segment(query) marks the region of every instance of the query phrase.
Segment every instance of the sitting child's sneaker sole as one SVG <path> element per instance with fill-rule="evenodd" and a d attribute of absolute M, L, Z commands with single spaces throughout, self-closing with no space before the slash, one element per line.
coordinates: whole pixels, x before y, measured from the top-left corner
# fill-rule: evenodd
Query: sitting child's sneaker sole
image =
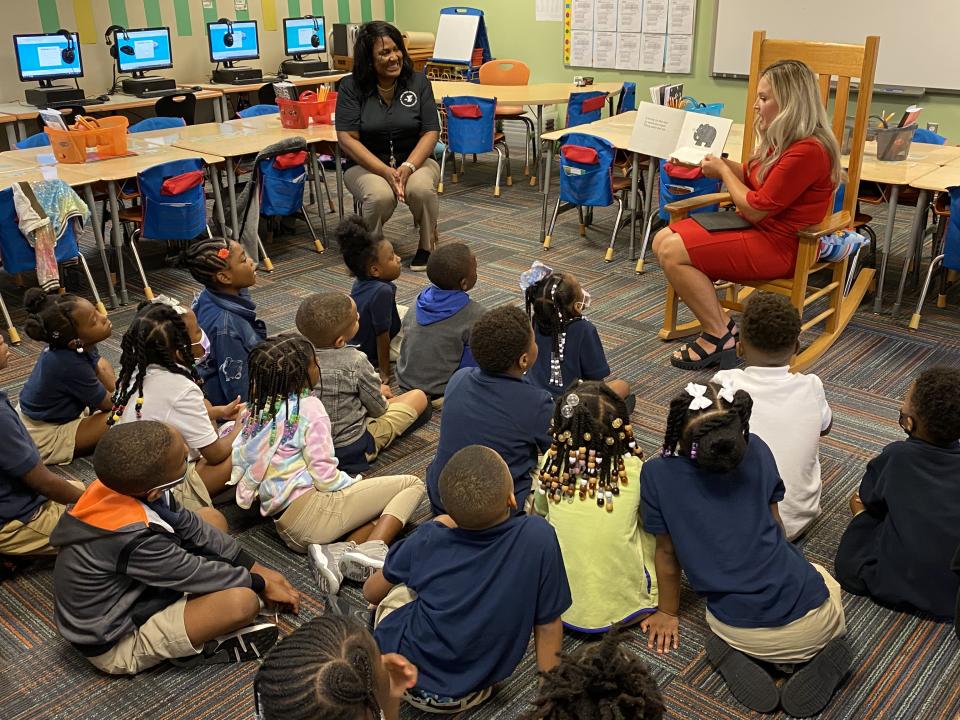
<path fill-rule="evenodd" d="M 489 687 L 458 699 L 451 699 L 447 698 L 441 699 L 416 693 L 405 692 L 404 700 L 413 707 L 423 712 L 437 714 L 454 714 L 462 712 L 477 706 L 487 701 L 493 695 L 493 688 Z"/>
<path fill-rule="evenodd" d="M 796 717 L 809 717 L 818 713 L 824 709 L 849 670 L 853 659 L 853 653 L 845 638 L 836 638 L 829 643 L 808 663 L 787 680 L 782 687 L 781 702 L 784 710 L 790 715 Z"/>
<path fill-rule="evenodd" d="M 211 664 L 237 663 L 262 659 L 270 648 L 277 642 L 279 632 L 277 626 L 271 623 L 264 623 L 245 627 L 208 643 L 202 652 L 193 656 L 171 659 L 171 663 L 178 667 L 187 668 Z"/>
<path fill-rule="evenodd" d="M 778 688 L 768 673 L 753 660 L 741 652 L 734 649 L 716 635 L 711 635 L 706 641 L 706 653 L 710 662 L 722 676 L 731 692 L 738 701 L 750 709 L 763 713 L 771 712 L 778 707 L 780 698 Z"/>
<path fill-rule="evenodd" d="M 342 557 L 340 561 L 340 570 L 345 578 L 349 579 L 356 582 L 363 582 L 383 567 L 383 562 L 367 556 L 359 552 L 347 552 Z"/>

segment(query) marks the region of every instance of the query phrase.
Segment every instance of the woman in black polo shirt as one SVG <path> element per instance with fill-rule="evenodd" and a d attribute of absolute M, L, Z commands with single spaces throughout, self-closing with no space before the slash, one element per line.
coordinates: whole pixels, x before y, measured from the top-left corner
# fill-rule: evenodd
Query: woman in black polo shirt
<path fill-rule="evenodd" d="M 395 210 L 398 200 L 407 204 L 419 229 L 419 247 L 411 264 L 413 270 L 425 270 L 427 261 L 437 238 L 439 166 L 431 157 L 439 136 L 440 125 L 430 82 L 420 73 L 414 73 L 400 33 L 394 26 L 382 21 L 372 21 L 361 26 L 355 45 L 353 73 L 342 81 L 337 97 L 336 118 L 337 137 L 342 149 L 353 162 L 344 175 L 345 184 L 353 195 L 361 200 L 363 216 L 370 230 L 379 231 Z"/>

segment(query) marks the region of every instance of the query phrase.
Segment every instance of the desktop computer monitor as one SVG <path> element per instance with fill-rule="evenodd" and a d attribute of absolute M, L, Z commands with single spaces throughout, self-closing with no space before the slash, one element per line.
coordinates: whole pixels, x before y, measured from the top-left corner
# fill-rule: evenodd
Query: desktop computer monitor
<path fill-rule="evenodd" d="M 234 61 L 259 58 L 257 25 L 256 21 L 247 21 L 227 22 L 218 21 L 207 24 L 207 31 L 211 62 L 232 64 Z"/>
<path fill-rule="evenodd" d="M 20 79 L 24 82 L 39 81 L 42 87 L 50 87 L 52 80 L 66 78 L 76 78 L 84 76 L 78 34 L 64 31 L 60 33 L 40 34 L 18 34 L 13 36 L 16 61 Z"/>
<path fill-rule="evenodd" d="M 142 76 L 145 71 L 171 68 L 173 65 L 170 32 L 167 26 L 141 29 L 119 30 L 114 32 L 114 40 L 117 50 L 117 70 L 122 73 L 131 73 L 135 76 Z"/>
<path fill-rule="evenodd" d="M 288 18 L 283 20 L 284 53 L 298 59 L 302 55 L 322 53 L 326 53 L 326 37 L 324 19 L 323 15 L 314 17 Z"/>

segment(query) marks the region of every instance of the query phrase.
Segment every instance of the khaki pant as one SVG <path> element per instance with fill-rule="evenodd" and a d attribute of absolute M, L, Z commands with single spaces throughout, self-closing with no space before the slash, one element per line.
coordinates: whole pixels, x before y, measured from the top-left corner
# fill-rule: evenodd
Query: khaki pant
<path fill-rule="evenodd" d="M 54 555 L 58 551 L 49 544 L 49 538 L 65 510 L 65 506 L 49 499 L 39 508 L 31 519 L 25 523 L 18 520 L 13 520 L 0 527 L 0 553 L 8 555 Z M 85 485 L 78 481 L 67 481 L 83 491 Z"/>
<path fill-rule="evenodd" d="M 732 647 L 754 658 L 771 663 L 797 663 L 809 661 L 833 639 L 847 634 L 839 584 L 823 567 L 815 563 L 811 563 L 824 579 L 829 593 L 828 599 L 819 607 L 812 610 L 802 617 L 782 627 L 768 628 L 739 628 L 727 625 L 721 622 L 707 609 L 706 619 L 709 626 L 714 633 Z"/>
<path fill-rule="evenodd" d="M 404 584 L 398 584 L 393 587 L 377 607 L 375 612 L 374 623 L 374 629 L 378 626 L 383 619 L 396 610 L 415 600 L 417 596 L 415 592 L 410 589 Z"/>
<path fill-rule="evenodd" d="M 49 423 L 32 419 L 25 415 L 18 405 L 17 409 L 21 420 L 38 449 L 43 463 L 47 465 L 63 465 L 71 463 L 74 457 L 76 437 L 81 421 L 90 414 L 87 410 L 75 420 L 62 424 Z"/>
<path fill-rule="evenodd" d="M 203 649 L 194 647 L 188 638 L 185 626 L 184 615 L 187 600 L 186 596 L 152 616 L 141 626 L 124 637 L 107 652 L 97 656 L 88 658 L 93 665 L 103 672 L 111 674 L 135 674 L 172 658 L 188 657 L 198 653 Z"/>
<path fill-rule="evenodd" d="M 391 444 L 417 420 L 419 416 L 415 409 L 403 403 L 395 402 L 389 404 L 387 411 L 381 416 L 367 419 L 367 429 L 374 438 L 375 446 L 375 452 L 367 455 L 367 462 L 373 462 L 381 452 Z"/>
<path fill-rule="evenodd" d="M 305 553 L 309 544 L 328 544 L 383 515 L 389 515 L 406 524 L 417 508 L 425 493 L 425 484 L 414 475 L 397 475 L 363 479 L 343 490 L 332 492 L 310 491 L 295 499 L 275 522 L 277 532 L 287 545 L 296 552 Z"/>
<path fill-rule="evenodd" d="M 439 165 L 429 157 L 419 169 L 408 178 L 405 190 L 405 197 L 420 235 L 419 247 L 428 251 L 432 249 L 435 237 L 439 211 L 439 201 L 437 190 L 439 179 Z M 383 178 L 358 165 L 354 165 L 344 173 L 344 183 L 353 196 L 362 203 L 362 215 L 369 229 L 374 232 L 382 232 L 382 227 L 391 217 L 397 205 L 397 198 L 390 184 Z"/>
<path fill-rule="evenodd" d="M 198 461 L 189 461 L 185 480 L 171 490 L 172 495 L 176 498 L 183 508 L 192 511 L 215 506 L 213 501 L 197 470 Z"/>

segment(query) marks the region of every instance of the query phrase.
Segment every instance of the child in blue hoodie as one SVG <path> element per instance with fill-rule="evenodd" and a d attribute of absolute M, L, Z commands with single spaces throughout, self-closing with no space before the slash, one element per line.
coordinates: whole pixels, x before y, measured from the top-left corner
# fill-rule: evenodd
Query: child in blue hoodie
<path fill-rule="evenodd" d="M 221 238 L 211 238 L 192 243 L 187 250 L 187 266 L 192 276 L 205 287 L 192 307 L 199 323 L 210 344 L 208 358 L 196 367 L 202 380 L 204 393 L 214 406 L 227 405 L 239 397 L 246 402 L 248 395 L 248 356 L 251 349 L 267 337 L 265 323 L 256 317 L 255 307 L 248 289 L 256 283 L 255 265 L 239 243 Z"/>
<path fill-rule="evenodd" d="M 427 265 L 427 274 L 431 283 L 418 295 L 414 311 L 403 318 L 402 331 L 404 339 L 397 364 L 397 374 L 401 391 L 420 389 L 434 401 L 443 396 L 447 383 L 454 372 L 460 368 L 477 366 L 469 349 L 469 336 L 474 323 L 484 312 L 483 307 L 469 297 L 468 293 L 477 283 L 477 259 L 464 243 L 452 243 L 440 247 L 432 253 Z"/>

